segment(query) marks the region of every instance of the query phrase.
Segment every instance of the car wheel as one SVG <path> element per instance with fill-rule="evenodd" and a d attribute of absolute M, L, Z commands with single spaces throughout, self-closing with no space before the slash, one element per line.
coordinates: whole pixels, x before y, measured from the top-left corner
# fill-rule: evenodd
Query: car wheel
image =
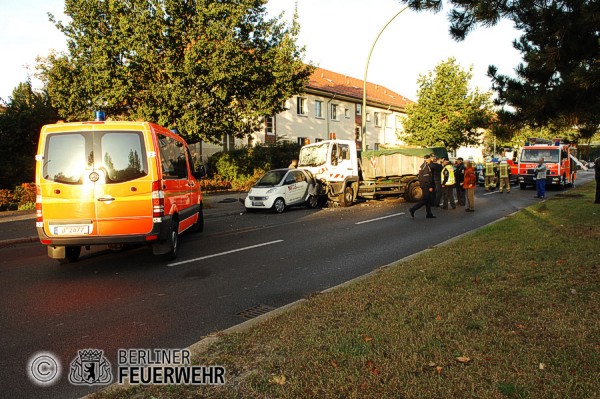
<path fill-rule="evenodd" d="M 351 186 L 346 186 L 343 193 L 340 194 L 339 199 L 340 206 L 345 207 L 352 205 L 353 199 L 353 190 Z"/>
<path fill-rule="evenodd" d="M 165 255 L 166 260 L 173 260 L 177 257 L 178 251 L 179 240 L 178 227 L 178 223 L 176 220 L 172 220 L 171 228 L 169 233 L 170 249 Z"/>
<path fill-rule="evenodd" d="M 283 213 L 285 210 L 286 206 L 284 200 L 281 198 L 277 198 L 274 203 L 272 209 L 277 213 Z"/>
<path fill-rule="evenodd" d="M 80 255 L 81 251 L 81 246 L 69 246 L 65 248 L 65 258 L 61 259 L 58 260 L 60 264 L 62 264 L 73 263 L 77 261 Z"/>
<path fill-rule="evenodd" d="M 317 196 L 315 195 L 310 195 L 308 199 L 307 200 L 307 207 L 311 209 L 313 209 L 317 207 L 319 201 Z"/>

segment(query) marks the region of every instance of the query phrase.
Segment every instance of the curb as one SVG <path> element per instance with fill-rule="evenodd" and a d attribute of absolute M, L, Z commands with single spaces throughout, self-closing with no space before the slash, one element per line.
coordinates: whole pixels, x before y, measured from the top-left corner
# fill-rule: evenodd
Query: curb
<path fill-rule="evenodd" d="M 35 242 L 39 241 L 39 237 L 37 236 L 30 236 L 28 237 L 24 237 L 13 239 L 4 240 L 0 240 L 0 248 L 8 247 L 11 246 L 19 244 Z"/>

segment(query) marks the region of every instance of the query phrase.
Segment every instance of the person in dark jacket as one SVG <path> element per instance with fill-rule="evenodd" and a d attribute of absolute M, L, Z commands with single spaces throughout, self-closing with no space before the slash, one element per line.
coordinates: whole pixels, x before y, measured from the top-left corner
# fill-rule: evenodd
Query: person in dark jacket
<path fill-rule="evenodd" d="M 595 171 L 596 190 L 595 197 L 595 202 L 593 203 L 600 204 L 600 157 L 599 157 L 597 158 L 596 158 L 594 167 Z"/>
<path fill-rule="evenodd" d="M 422 199 L 408 210 L 414 219 L 414 212 L 424 206 L 426 207 L 426 218 L 435 218 L 431 211 L 431 199 L 434 194 L 434 181 L 432 171 L 430 167 L 432 159 L 429 155 L 425 155 L 424 161 L 419 170 L 418 178 L 422 193 Z"/>
<path fill-rule="evenodd" d="M 432 163 L 430 164 L 430 168 L 433 174 L 434 184 L 435 182 L 433 192 L 434 194 L 432 199 L 434 207 L 439 207 L 442 196 L 442 175 L 441 177 L 443 167 L 441 163 L 442 159 L 438 158 L 433 154 L 431 154 Z"/>
<path fill-rule="evenodd" d="M 465 190 L 463 186 L 464 179 L 464 175 L 465 167 L 463 162 L 463 158 L 459 157 L 456 161 L 455 168 L 455 177 L 456 181 L 455 185 L 456 189 L 457 201 L 458 206 L 465 206 Z"/>

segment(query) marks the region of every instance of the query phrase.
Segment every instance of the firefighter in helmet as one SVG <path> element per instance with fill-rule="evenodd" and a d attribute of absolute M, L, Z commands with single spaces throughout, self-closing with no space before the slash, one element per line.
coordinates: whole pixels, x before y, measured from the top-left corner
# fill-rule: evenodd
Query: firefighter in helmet
<path fill-rule="evenodd" d="M 499 193 L 503 193 L 503 188 L 506 187 L 506 192 L 510 194 L 510 167 L 507 161 L 507 158 L 502 158 L 502 159 L 498 166 L 499 188 Z"/>
<path fill-rule="evenodd" d="M 486 191 L 493 191 L 496 186 L 496 179 L 495 177 L 497 168 L 495 163 L 492 161 L 492 157 L 488 156 L 484 165 L 484 169 L 485 187 Z"/>

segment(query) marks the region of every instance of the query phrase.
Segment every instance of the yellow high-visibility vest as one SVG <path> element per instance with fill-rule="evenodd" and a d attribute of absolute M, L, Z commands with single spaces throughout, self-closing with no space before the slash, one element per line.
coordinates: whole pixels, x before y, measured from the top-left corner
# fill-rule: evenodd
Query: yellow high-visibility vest
<path fill-rule="evenodd" d="M 509 177 L 509 165 L 507 164 L 500 164 L 499 167 L 499 174 L 501 178 L 505 178 Z"/>
<path fill-rule="evenodd" d="M 448 180 L 446 181 L 446 185 L 454 185 L 455 183 L 454 169 L 451 164 L 447 165 L 446 165 L 443 170 L 442 173 L 444 173 L 444 170 L 448 170 Z M 442 180 L 443 182 L 443 177 Z"/>

